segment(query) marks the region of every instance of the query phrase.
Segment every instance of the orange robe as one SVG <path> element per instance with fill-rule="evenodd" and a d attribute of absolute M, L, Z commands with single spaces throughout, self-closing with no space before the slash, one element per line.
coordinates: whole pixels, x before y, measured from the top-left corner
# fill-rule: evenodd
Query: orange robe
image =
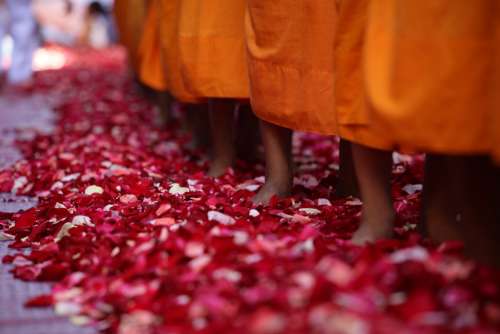
<path fill-rule="evenodd" d="M 366 29 L 370 2 L 375 0 L 337 0 L 339 15 L 335 46 L 335 104 L 334 108 L 338 124 L 337 134 L 342 138 L 351 142 L 374 148 L 387 150 L 393 148 L 394 144 L 384 131 L 379 119 L 372 116 L 372 107 L 367 98 L 364 80 L 364 70 L 363 65 L 365 57 L 364 52 L 366 41 Z"/>
<path fill-rule="evenodd" d="M 180 64 L 184 82 L 189 92 L 198 97 L 217 98 L 248 98 L 249 91 L 245 49 L 245 36 L 244 21 L 246 6 L 246 0 L 181 0 L 179 11 L 178 46 Z"/>
<path fill-rule="evenodd" d="M 378 124 L 395 144 L 427 152 L 451 154 L 488 154 L 496 147 L 498 151 L 500 124 L 493 121 L 499 117 L 498 62 L 498 26 L 500 22 L 500 3 L 496 0 L 436 0 L 432 1 L 412 0 L 386 0 L 382 1 L 372 1 L 369 13 L 365 52 L 365 77 L 368 96 L 373 108 L 370 118 L 379 120 Z"/>
<path fill-rule="evenodd" d="M 158 91 L 163 91 L 167 89 L 166 75 L 161 50 L 161 33 L 160 29 L 161 11 L 160 12 L 161 6 L 160 0 L 151 0 L 149 6 L 146 19 L 144 23 L 143 31 L 139 46 L 139 69 L 138 73 L 140 81 L 146 85 Z"/>
<path fill-rule="evenodd" d="M 251 87 L 251 104 L 256 115 L 263 120 L 291 129 L 330 134 L 336 133 L 337 124 L 334 109 L 334 54 L 335 32 L 337 28 L 337 9 L 334 0 L 284 0 L 280 1 L 258 0 L 249 0 L 246 24 L 249 75 Z"/>
<path fill-rule="evenodd" d="M 250 0 L 247 21 L 247 36 L 249 71 L 251 83 L 251 100 L 254 111 L 258 117 L 272 123 L 288 128 L 330 135 L 337 134 L 346 139 L 379 148 L 389 148 L 390 144 L 370 117 L 364 89 L 362 68 L 364 37 L 369 0 L 340 0 L 336 1 L 324 0 L 298 0 L 280 1 Z"/>
<path fill-rule="evenodd" d="M 493 103 L 493 111 L 494 119 L 491 123 L 492 142 L 492 150 L 494 159 L 498 166 L 500 163 L 500 100 L 498 97 Z M 494 57 L 495 61 L 494 68 L 495 73 L 493 75 L 494 80 L 493 81 L 493 91 L 500 92 L 500 24 L 496 24 L 495 31 L 495 39 L 494 46 L 495 44 Z M 500 10 L 497 6 L 497 11 Z"/>
<path fill-rule="evenodd" d="M 160 7 L 159 11 L 160 21 L 160 48 L 164 71 L 166 79 L 166 87 L 170 94 L 175 97 L 178 101 L 186 103 L 195 103 L 200 102 L 199 98 L 187 90 L 184 80 L 180 63 L 179 44 L 179 27 L 181 3 L 184 0 L 159 0 Z"/>
<path fill-rule="evenodd" d="M 126 48 L 130 63 L 134 71 L 137 73 L 139 67 L 138 54 L 138 47 L 142 32 L 142 29 L 146 14 L 146 1 L 142 0 L 116 0 L 114 4 L 114 13 L 119 36 L 120 43 Z"/>

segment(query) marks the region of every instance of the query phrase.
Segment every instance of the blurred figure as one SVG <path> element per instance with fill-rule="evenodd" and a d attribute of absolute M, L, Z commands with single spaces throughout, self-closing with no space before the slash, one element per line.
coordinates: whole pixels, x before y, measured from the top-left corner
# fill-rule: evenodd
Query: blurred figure
<path fill-rule="evenodd" d="M 31 5 L 31 0 L 0 0 L 0 41 L 3 41 L 4 37 L 8 34 L 12 37 L 13 45 L 10 66 L 8 71 L 6 80 L 9 85 L 22 88 L 30 85 L 32 77 L 32 61 L 34 52 L 38 45 L 38 38 L 35 19 L 32 12 Z M 0 54 L 0 64 L 3 64 L 3 54 Z M 0 72 L 3 72 L 3 65 Z"/>
<path fill-rule="evenodd" d="M 98 47 L 114 42 L 116 38 L 116 33 L 113 20 L 111 13 L 112 1 L 68 0 L 32 0 L 33 13 L 40 28 L 43 42 L 60 44 L 71 46 L 82 44 Z"/>
<path fill-rule="evenodd" d="M 113 33 L 112 28 L 113 24 L 110 16 L 104 6 L 99 1 L 92 1 L 87 7 L 84 20 L 84 26 L 81 38 L 82 43 L 90 46 L 94 48 L 104 48 L 110 45 L 113 40 Z"/>
<path fill-rule="evenodd" d="M 83 13 L 80 14 L 73 2 L 69 0 L 32 0 L 33 13 L 40 28 L 41 37 L 44 43 L 53 43 L 71 46 L 75 44 L 81 34 L 83 17 Z"/>

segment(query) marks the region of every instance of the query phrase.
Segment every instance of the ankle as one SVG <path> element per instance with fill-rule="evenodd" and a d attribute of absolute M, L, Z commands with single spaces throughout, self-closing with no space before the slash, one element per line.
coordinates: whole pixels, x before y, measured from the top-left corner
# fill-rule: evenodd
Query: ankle
<path fill-rule="evenodd" d="M 266 177 L 265 186 L 274 189 L 278 192 L 283 193 L 290 193 L 293 185 L 293 180 L 290 176 L 290 178 L 284 177 Z"/>
<path fill-rule="evenodd" d="M 362 214 L 361 223 L 362 225 L 366 225 L 375 229 L 385 229 L 389 228 L 392 229 L 396 216 L 394 210 L 390 210 L 379 210 L 375 211 L 371 210 L 363 210 Z"/>

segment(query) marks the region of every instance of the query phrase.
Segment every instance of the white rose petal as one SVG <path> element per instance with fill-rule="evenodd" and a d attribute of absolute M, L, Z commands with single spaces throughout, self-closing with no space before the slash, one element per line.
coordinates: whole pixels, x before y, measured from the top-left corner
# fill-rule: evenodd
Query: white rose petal
<path fill-rule="evenodd" d="M 75 225 L 69 222 L 67 222 L 62 226 L 54 240 L 56 241 L 54 242 L 58 242 L 63 238 L 69 235 L 69 230 L 75 227 Z"/>
<path fill-rule="evenodd" d="M 16 193 L 19 189 L 23 188 L 28 182 L 28 179 L 24 176 L 22 176 L 18 178 L 14 181 L 14 184 L 11 191 L 12 193 Z"/>
<path fill-rule="evenodd" d="M 133 194 L 126 194 L 121 196 L 120 197 L 120 202 L 124 204 L 129 204 L 134 203 L 138 200 L 136 196 Z"/>
<path fill-rule="evenodd" d="M 293 249 L 296 253 L 300 254 L 307 253 L 311 253 L 315 250 L 313 238 L 312 240 L 311 238 L 295 245 Z"/>
<path fill-rule="evenodd" d="M 81 226 L 85 226 L 94 227 L 95 226 L 92 222 L 90 218 L 87 216 L 82 215 L 78 215 L 73 218 L 72 223 L 75 225 Z"/>
<path fill-rule="evenodd" d="M 204 267 L 210 263 L 212 258 L 208 255 L 202 255 L 196 258 L 195 258 L 189 262 L 189 266 L 190 266 L 192 270 L 197 271 L 201 271 Z"/>
<path fill-rule="evenodd" d="M 66 207 L 61 203 L 57 202 L 54 207 L 54 208 L 59 209 L 66 209 Z"/>
<path fill-rule="evenodd" d="M 170 194 L 175 195 L 182 195 L 190 191 L 190 189 L 185 187 L 181 187 L 179 184 L 175 183 L 173 183 L 170 188 L 169 191 Z"/>
<path fill-rule="evenodd" d="M 73 181 L 79 178 L 80 177 L 80 173 L 73 173 L 75 174 L 71 174 L 64 176 L 61 180 L 62 182 L 66 182 Z"/>
<path fill-rule="evenodd" d="M 89 196 L 93 194 L 103 194 L 104 191 L 102 187 L 95 185 L 90 185 L 92 186 L 88 186 L 85 190 L 85 195 L 87 195 Z"/>
<path fill-rule="evenodd" d="M 15 236 L 8 234 L 2 231 L 0 231 L 0 241 L 10 240 L 14 240 L 15 238 Z"/>
<path fill-rule="evenodd" d="M 241 190 L 245 190 L 249 191 L 254 192 L 259 188 L 262 186 L 259 184 L 255 184 L 254 181 L 247 181 L 237 186 L 237 189 Z"/>
<path fill-rule="evenodd" d="M 254 178 L 255 181 L 259 183 L 263 183 L 261 184 L 265 183 L 265 177 L 263 176 L 258 177 Z"/>
<path fill-rule="evenodd" d="M 61 181 L 56 181 L 51 187 L 51 189 L 52 191 L 60 189 L 62 189 L 64 185 Z"/>
<path fill-rule="evenodd" d="M 299 211 L 303 212 L 309 215 L 317 215 L 321 214 L 321 211 L 317 209 L 313 208 L 300 208 Z"/>
<path fill-rule="evenodd" d="M 330 206 L 332 205 L 330 201 L 329 200 L 324 198 L 320 198 L 319 200 L 318 198 L 317 204 L 320 206 Z"/>
<path fill-rule="evenodd" d="M 237 271 L 225 268 L 221 268 L 216 270 L 213 272 L 213 278 L 217 280 L 224 279 L 230 282 L 234 282 L 235 283 L 240 281 L 242 277 L 241 273 Z"/>
<path fill-rule="evenodd" d="M 393 160 L 394 164 L 398 164 L 407 162 L 411 162 L 413 158 L 412 156 L 408 155 L 401 154 L 396 152 L 394 152 L 393 155 Z"/>
<path fill-rule="evenodd" d="M 249 216 L 254 217 L 258 217 L 260 215 L 259 211 L 255 209 L 251 209 L 249 212 Z"/>
<path fill-rule="evenodd" d="M 59 242 L 62 239 L 67 236 L 69 236 L 69 231 L 73 228 L 77 226 L 87 226 L 92 227 L 96 226 L 92 223 L 90 218 L 86 216 L 78 215 L 73 218 L 72 222 L 68 222 L 63 225 L 55 238 L 55 242 Z"/>
<path fill-rule="evenodd" d="M 355 206 L 361 206 L 363 204 L 361 200 L 356 198 L 354 198 L 345 202 L 346 205 Z"/>
<path fill-rule="evenodd" d="M 248 242 L 249 238 L 249 234 L 243 231 L 236 231 L 234 234 L 234 243 L 237 245 L 244 245 Z"/>
<path fill-rule="evenodd" d="M 187 257 L 194 258 L 200 256 L 204 253 L 205 247 L 202 243 L 193 241 L 189 241 L 191 242 L 188 242 L 185 248 L 185 254 Z"/>
<path fill-rule="evenodd" d="M 415 193 L 423 190 L 423 185 L 421 184 L 409 184 L 405 186 L 401 189 L 404 191 L 408 194 L 411 195 L 415 194 Z"/>
<path fill-rule="evenodd" d="M 198 181 L 196 180 L 188 179 L 187 182 L 189 186 L 194 186 L 198 184 Z"/>
<path fill-rule="evenodd" d="M 54 309 L 56 314 L 62 316 L 70 316 L 79 314 L 81 310 L 81 306 L 79 304 L 71 302 L 58 302 L 57 304 L 56 302 Z"/>
<path fill-rule="evenodd" d="M 428 259 L 429 255 L 428 251 L 425 248 L 418 246 L 410 248 L 402 249 L 395 252 L 390 255 L 390 259 L 395 263 L 401 263 L 409 261 L 413 261 L 422 262 Z"/>
<path fill-rule="evenodd" d="M 83 316 L 74 316 L 70 317 L 70 322 L 76 326 L 83 326 L 89 324 L 90 324 L 91 321 L 89 317 Z"/>
<path fill-rule="evenodd" d="M 235 224 L 235 219 L 230 216 L 220 212 L 216 211 L 209 211 L 207 215 L 209 221 L 215 221 L 223 225 L 231 225 Z"/>

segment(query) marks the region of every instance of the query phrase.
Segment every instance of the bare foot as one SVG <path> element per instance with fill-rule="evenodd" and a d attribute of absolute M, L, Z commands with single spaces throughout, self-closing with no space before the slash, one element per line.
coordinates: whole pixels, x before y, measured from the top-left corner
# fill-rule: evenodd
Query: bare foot
<path fill-rule="evenodd" d="M 224 174 L 227 169 L 232 166 L 235 160 L 234 129 L 234 117 L 235 101 L 228 99 L 213 99 L 209 105 L 209 117 L 212 148 L 212 159 L 208 173 L 209 176 L 214 177 L 218 177 Z"/>
<path fill-rule="evenodd" d="M 207 174 L 209 177 L 216 178 L 221 176 L 224 175 L 228 168 L 229 168 L 233 165 L 232 161 L 215 160 L 210 163 L 210 166 Z"/>
<path fill-rule="evenodd" d="M 339 153 L 340 157 L 338 177 L 338 181 L 335 192 L 335 195 L 340 198 L 344 198 L 350 196 L 360 198 L 360 193 L 355 170 L 353 158 L 352 151 L 351 143 L 345 140 L 341 139 L 339 146 Z"/>
<path fill-rule="evenodd" d="M 262 143 L 260 135 L 258 119 L 252 111 L 249 104 L 240 104 L 237 121 L 236 143 L 237 155 L 237 159 L 250 163 L 263 160 L 264 158 L 263 152 L 258 149 Z"/>
<path fill-rule="evenodd" d="M 263 205 L 268 204 L 272 197 L 276 196 L 279 197 L 286 197 L 291 194 L 292 182 L 284 182 L 280 184 L 270 182 L 266 182 L 259 190 L 257 194 L 252 198 L 252 202 L 256 205 L 263 204 Z"/>
<path fill-rule="evenodd" d="M 360 193 L 356 183 L 348 182 L 347 181 L 349 180 L 344 179 L 340 179 L 336 187 L 335 192 L 335 196 L 339 198 L 346 198 L 351 196 L 356 198 L 360 198 Z"/>
<path fill-rule="evenodd" d="M 211 142 L 210 135 L 210 127 L 206 126 L 209 122 L 208 113 L 208 103 L 201 103 L 199 104 L 181 104 L 180 108 L 186 109 L 180 114 L 184 114 L 182 121 L 182 126 L 184 131 L 191 134 L 191 139 L 186 145 L 187 150 L 204 150 L 208 148 Z"/>
<path fill-rule="evenodd" d="M 245 146 L 243 147 L 238 147 L 237 154 L 237 159 L 248 163 L 256 163 L 264 160 L 265 159 L 264 155 L 262 151 L 260 151 L 258 146 L 250 147 Z"/>
<path fill-rule="evenodd" d="M 158 121 L 160 126 L 164 127 L 171 123 L 173 119 L 173 115 L 172 110 L 173 99 L 168 92 L 161 91 L 157 91 L 155 94 L 155 103 L 158 107 Z"/>
<path fill-rule="evenodd" d="M 393 225 L 394 217 L 378 221 L 373 221 L 363 220 L 359 228 L 353 235 L 351 242 L 356 245 L 361 246 L 374 242 L 381 239 L 391 238 L 393 235 Z"/>

